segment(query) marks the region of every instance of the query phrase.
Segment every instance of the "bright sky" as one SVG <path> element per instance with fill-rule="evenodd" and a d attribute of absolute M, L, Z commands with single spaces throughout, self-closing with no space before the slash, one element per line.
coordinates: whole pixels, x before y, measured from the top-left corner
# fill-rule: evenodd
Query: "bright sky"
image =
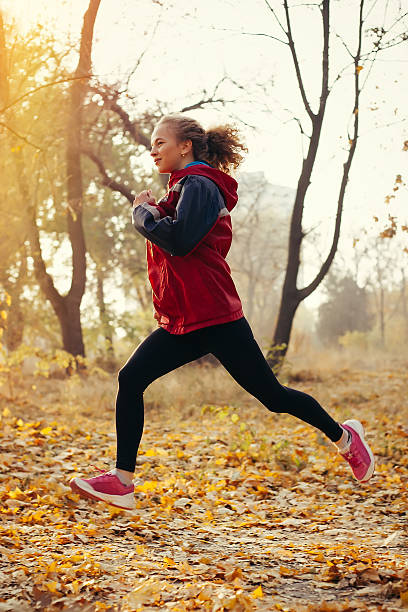
<path fill-rule="evenodd" d="M 137 95 L 137 108 L 147 109 L 150 102 L 159 99 L 170 104 L 170 110 L 174 111 L 201 98 L 202 89 L 211 94 L 215 85 L 225 74 L 244 87 L 239 89 L 230 83 L 224 84 L 217 93 L 235 102 L 226 109 L 189 112 L 207 127 L 212 121 L 231 121 L 231 113 L 257 129 L 241 126 L 249 148 L 247 159 L 241 167 L 242 171 L 263 170 L 268 180 L 275 184 L 295 188 L 309 139 L 301 136 L 296 117 L 301 121 L 306 134 L 310 134 L 310 123 L 303 106 L 288 45 L 270 37 L 245 35 L 240 32 L 266 33 L 286 41 L 284 34 L 263 0 L 198 0 L 163 2 L 152 0 L 102 0 L 96 23 L 93 57 L 94 71 L 104 82 L 115 82 L 129 74 L 142 52 L 146 50 L 140 66 L 130 81 L 130 91 Z M 406 192 L 398 192 L 388 208 L 383 199 L 392 192 L 396 174 L 401 173 L 406 182 L 408 153 L 402 151 L 403 141 L 408 140 L 406 71 L 408 59 L 408 41 L 379 54 L 374 63 L 366 62 L 360 74 L 362 82 L 370 74 L 361 96 L 360 112 L 360 136 L 347 187 L 340 248 L 346 259 L 352 251 L 352 242 L 361 227 L 381 229 L 373 220 L 373 214 L 386 221 L 388 212 L 399 215 L 407 221 Z M 355 53 L 359 4 L 353 0 L 331 1 L 330 75 L 329 84 L 331 88 L 317 161 L 306 199 L 305 227 L 317 226 L 321 234 L 316 251 L 308 250 L 308 265 L 305 271 L 305 282 L 310 281 L 322 256 L 327 255 L 331 240 L 342 170 L 346 157 L 348 134 L 352 134 L 353 86 L 353 67 L 343 42 Z M 313 110 L 317 111 L 321 82 L 321 60 L 322 26 L 318 7 L 301 7 L 301 0 L 291 1 L 292 29 L 308 99 Z M 4 10 L 16 18 L 24 30 L 36 21 L 52 27 L 61 39 L 78 37 L 88 0 L 74 0 L 52 3 L 47 0 L 3 0 Z M 408 10 L 408 0 L 397 2 L 366 0 L 365 14 L 369 13 L 368 25 L 389 27 L 396 20 L 398 5 L 403 13 Z M 285 19 L 281 1 L 271 1 L 283 26 Z M 307 300 L 310 307 L 319 301 L 319 293 Z M 403 30 L 402 22 L 393 26 L 394 35 Z M 266 92 L 263 96 L 258 84 L 264 84 Z M 343 76 L 333 84 L 340 70 Z"/>

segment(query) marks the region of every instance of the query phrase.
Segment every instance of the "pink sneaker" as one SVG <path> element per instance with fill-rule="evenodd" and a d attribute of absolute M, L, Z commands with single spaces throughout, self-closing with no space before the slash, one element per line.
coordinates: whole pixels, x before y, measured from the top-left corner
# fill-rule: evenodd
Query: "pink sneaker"
<path fill-rule="evenodd" d="M 350 419 L 340 424 L 350 432 L 352 437 L 350 446 L 348 452 L 340 453 L 349 463 L 352 469 L 354 477 L 360 482 L 364 482 L 370 479 L 374 472 L 375 468 L 375 459 L 373 454 L 364 437 L 364 429 L 362 424 L 358 420 Z"/>
<path fill-rule="evenodd" d="M 98 476 L 92 477 L 87 479 L 76 477 L 72 478 L 69 485 L 74 492 L 84 497 L 102 501 L 119 508 L 130 510 L 135 509 L 136 506 L 134 496 L 134 484 L 128 485 L 123 484 L 116 474 L 111 473 L 112 471 L 107 472 L 93 465 L 102 473 Z"/>

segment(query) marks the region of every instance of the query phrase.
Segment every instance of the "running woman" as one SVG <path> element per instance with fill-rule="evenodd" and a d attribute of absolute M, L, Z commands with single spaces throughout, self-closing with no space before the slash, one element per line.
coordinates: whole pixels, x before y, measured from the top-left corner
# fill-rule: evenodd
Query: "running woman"
<path fill-rule="evenodd" d="M 144 425 L 143 392 L 154 380 L 183 365 L 210 353 L 216 357 L 238 384 L 260 401 L 268 410 L 277 413 L 288 413 L 322 431 L 337 448 L 338 453 L 350 464 L 354 478 L 361 482 L 369 480 L 375 471 L 375 458 L 365 439 L 363 425 L 356 418 L 337 423 L 314 398 L 306 393 L 280 384 L 266 360 L 246 318 L 226 258 L 232 239 L 231 212 L 237 202 L 237 181 L 230 175 L 243 161 L 242 151 L 248 151 L 240 140 L 238 130 L 229 124 L 205 130 L 196 120 L 181 113 L 164 115 L 156 125 L 151 137 L 151 154 L 159 173 L 169 174 L 167 193 L 157 203 L 150 190 L 143 190 L 133 201 L 132 218 L 135 229 L 146 238 L 147 270 L 152 289 L 154 314 L 159 326 L 141 342 L 118 373 L 118 388 L 116 400 L 116 422 L 117 450 L 115 467 L 91 478 L 72 478 L 70 487 L 81 495 L 125 509 L 135 509 L 134 478 L 136 459 Z"/>

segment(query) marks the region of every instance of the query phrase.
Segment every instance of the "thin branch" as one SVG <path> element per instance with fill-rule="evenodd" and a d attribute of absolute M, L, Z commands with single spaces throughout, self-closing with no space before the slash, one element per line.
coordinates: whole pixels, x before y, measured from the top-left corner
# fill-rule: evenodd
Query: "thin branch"
<path fill-rule="evenodd" d="M 1 126 L 8 130 L 12 133 L 18 138 L 22 140 L 34 148 L 42 152 L 44 152 L 42 148 L 39 146 L 31 142 L 24 136 L 15 131 L 15 130 L 5 123 L 4 122 L 0 122 L 0 126 Z"/>
<path fill-rule="evenodd" d="M 161 16 L 159 16 L 159 17 L 155 23 L 153 31 L 149 41 L 145 48 L 142 52 L 138 58 L 134 67 L 129 74 L 126 82 L 126 86 L 124 90 L 122 91 L 126 92 L 129 88 L 129 82 L 132 77 L 133 76 L 140 65 L 142 60 L 148 49 L 150 45 L 153 40 L 160 23 Z M 162 5 L 162 10 L 164 10 L 164 8 Z"/>
<path fill-rule="evenodd" d="M 222 82 L 228 79 L 228 78 L 225 74 L 215 86 L 214 90 L 211 96 L 207 98 L 203 98 L 203 99 L 195 103 L 182 108 L 179 112 L 187 112 L 195 109 L 202 108 L 204 105 L 209 104 L 221 103 L 224 105 L 227 103 L 232 103 L 237 100 L 225 100 L 224 98 L 220 98 L 216 99 L 214 96 L 216 95 L 218 89 Z M 204 90 L 203 94 L 207 94 L 206 90 Z"/>
<path fill-rule="evenodd" d="M 27 97 L 43 89 L 59 84 L 77 80 L 90 78 L 94 76 L 93 73 L 77 77 L 71 77 L 63 79 L 42 85 L 32 89 L 19 97 L 2 108 L 0 110 L 0 114 L 3 114 L 5 111 L 14 106 Z"/>
<path fill-rule="evenodd" d="M 185 107 L 180 108 L 180 112 L 187 112 L 192 110 L 201 108 L 207 104 L 211 104 L 220 103 L 224 104 L 227 103 L 231 103 L 235 101 L 233 100 L 226 100 L 223 98 L 215 99 L 212 97 L 209 98 L 200 100 L 199 102 L 190 105 Z"/>
<path fill-rule="evenodd" d="M 289 47 L 291 51 L 294 63 L 297 78 L 302 99 L 304 103 L 307 112 L 312 122 L 314 122 L 316 116 L 313 112 L 311 108 L 307 99 L 300 70 L 299 64 L 292 35 L 290 19 L 288 5 L 287 0 L 284 0 L 284 5 L 287 23 L 288 30 L 287 34 L 289 42 Z M 269 5 L 267 0 L 265 2 Z"/>
<path fill-rule="evenodd" d="M 105 108 L 114 112 L 119 116 L 122 121 L 126 132 L 130 134 L 135 142 L 144 146 L 145 148 L 150 150 L 151 143 L 150 142 L 150 138 L 145 135 L 138 127 L 136 123 L 132 121 L 127 111 L 122 108 L 117 101 L 119 95 L 117 91 L 110 94 L 108 90 L 105 91 L 103 88 L 95 86 L 88 88 L 92 91 L 99 94 L 103 101 Z"/>
<path fill-rule="evenodd" d="M 364 23 L 365 23 L 368 17 L 376 5 L 378 1 L 379 0 L 374 0 L 374 1 L 369 9 L 367 13 L 363 19 Z"/>
<path fill-rule="evenodd" d="M 237 30 L 230 28 L 214 27 L 210 28 L 216 31 L 225 31 L 235 33 L 240 35 L 259 36 L 270 38 L 279 42 L 285 45 L 289 45 L 287 44 L 289 43 L 276 37 L 272 35 L 260 32 L 249 32 L 238 30 Z"/>
<path fill-rule="evenodd" d="M 271 6 L 268 0 L 265 0 L 265 3 L 274 16 L 281 29 L 284 33 L 285 35 L 289 37 L 289 32 L 286 31 L 283 26 L 280 22 L 274 10 Z"/>
<path fill-rule="evenodd" d="M 94 162 L 98 169 L 102 178 L 102 184 L 108 187 L 113 191 L 117 191 L 126 197 L 127 200 L 132 204 L 134 200 L 134 196 L 130 190 L 126 186 L 110 177 L 107 172 L 102 160 L 92 151 L 88 148 L 81 147 L 81 152 Z"/>

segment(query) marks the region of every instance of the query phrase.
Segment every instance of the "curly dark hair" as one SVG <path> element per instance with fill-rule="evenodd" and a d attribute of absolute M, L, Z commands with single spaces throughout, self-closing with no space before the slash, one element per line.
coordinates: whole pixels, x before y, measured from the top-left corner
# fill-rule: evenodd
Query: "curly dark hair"
<path fill-rule="evenodd" d="M 234 125 L 227 124 L 212 126 L 206 131 L 198 121 L 181 113 L 174 113 L 163 116 L 158 123 L 166 123 L 170 125 L 174 131 L 178 142 L 191 139 L 194 158 L 198 160 L 206 161 L 213 166 L 229 174 L 231 173 L 231 168 L 236 169 L 244 159 L 240 152 L 241 151 L 249 152 L 247 148 L 241 141 L 241 137 L 238 129 Z"/>

